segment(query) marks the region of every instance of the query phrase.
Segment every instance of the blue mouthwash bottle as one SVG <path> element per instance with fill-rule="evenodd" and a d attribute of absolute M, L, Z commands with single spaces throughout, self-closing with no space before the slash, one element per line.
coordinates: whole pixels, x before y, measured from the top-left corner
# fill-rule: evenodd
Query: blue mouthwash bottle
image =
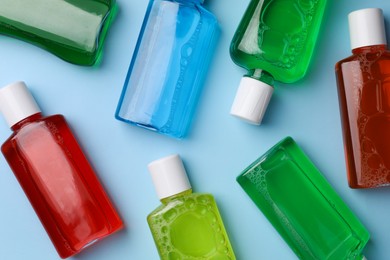
<path fill-rule="evenodd" d="M 218 25 L 215 17 L 202 6 L 204 0 L 150 0 L 149 4 L 123 89 L 115 116 L 119 120 L 133 124 L 177 138 L 183 138 L 188 130 L 205 76 L 212 53 L 215 46 Z"/>

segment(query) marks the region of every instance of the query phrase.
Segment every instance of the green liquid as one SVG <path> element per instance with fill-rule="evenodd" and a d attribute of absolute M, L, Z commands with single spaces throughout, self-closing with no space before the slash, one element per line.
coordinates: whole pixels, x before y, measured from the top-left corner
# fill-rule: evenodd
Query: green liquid
<path fill-rule="evenodd" d="M 298 257 L 302 259 L 362 259 L 361 252 L 369 238 L 369 233 L 335 192 L 318 170 L 297 145 L 292 138 L 288 137 L 273 147 L 238 176 L 237 180 L 242 187 L 281 235 Z"/>
<path fill-rule="evenodd" d="M 116 8 L 115 0 L 22 0 L 0 0 L 0 34 L 8 35 L 31 43 L 41 47 L 51 52 L 61 58 L 69 62 L 81 65 L 92 65 L 100 60 L 103 42 L 108 28 L 112 21 L 115 14 Z"/>
<path fill-rule="evenodd" d="M 288 83 L 294 82 L 300 79 L 306 74 L 318 35 L 324 11 L 325 11 L 326 0 L 252 0 L 249 5 L 235 34 L 231 44 L 230 51 L 232 59 L 239 65 L 249 70 L 261 69 L 266 71 L 272 75 L 275 79 L 281 82 Z"/>
<path fill-rule="evenodd" d="M 206 194 L 192 194 L 190 190 L 169 198 L 162 200 L 163 204 L 148 216 L 148 222 L 161 258 L 162 259 L 211 259 L 230 260 L 235 259 L 235 257 L 213 196 Z"/>

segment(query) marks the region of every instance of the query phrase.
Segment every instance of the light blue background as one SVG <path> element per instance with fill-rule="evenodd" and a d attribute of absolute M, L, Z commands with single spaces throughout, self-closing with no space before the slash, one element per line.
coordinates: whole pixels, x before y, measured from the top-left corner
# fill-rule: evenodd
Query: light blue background
<path fill-rule="evenodd" d="M 230 116 L 229 110 L 241 77 L 246 72 L 233 63 L 229 56 L 229 43 L 250 0 L 209 0 L 205 6 L 219 18 L 221 35 L 192 127 L 189 137 L 180 141 L 116 121 L 113 117 L 147 5 L 147 0 L 118 0 L 120 11 L 107 37 L 102 64 L 96 68 L 82 67 L 70 64 L 32 45 L 4 36 L 0 36 L 0 86 L 23 79 L 29 86 L 46 115 L 60 113 L 65 115 L 128 228 L 87 249 L 74 258 L 80 260 L 159 259 L 146 220 L 146 215 L 159 205 L 146 165 L 151 161 L 173 153 L 179 153 L 183 159 L 195 191 L 214 193 L 238 260 L 297 258 L 236 182 L 235 178 L 241 171 L 278 141 L 288 135 L 292 136 L 323 173 L 335 189 L 361 220 L 370 232 L 372 237 L 364 252 L 369 260 L 390 259 L 390 222 L 390 188 L 367 190 L 351 190 L 347 185 L 337 94 L 334 72 L 334 63 L 350 54 L 347 15 L 350 11 L 368 7 L 382 7 L 386 18 L 390 22 L 390 1 L 368 0 L 329 1 L 327 10 L 314 57 L 308 74 L 303 81 L 288 85 L 278 84 L 263 123 L 260 127 L 249 125 Z M 0 260 L 21 259 L 60 259 L 33 210 L 5 160 L 0 158 Z M 11 134 L 3 119 L 0 123 L 0 139 L 2 143 Z"/>

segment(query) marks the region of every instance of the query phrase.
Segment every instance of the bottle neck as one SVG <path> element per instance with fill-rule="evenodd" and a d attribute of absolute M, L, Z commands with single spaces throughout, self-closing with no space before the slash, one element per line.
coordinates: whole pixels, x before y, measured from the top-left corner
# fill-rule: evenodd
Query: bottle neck
<path fill-rule="evenodd" d="M 181 197 L 190 195 L 191 193 L 192 195 L 192 189 L 188 189 L 188 190 L 182 192 L 160 200 L 163 204 L 168 204 L 169 202 Z"/>
<path fill-rule="evenodd" d="M 272 76 L 272 75 L 265 71 L 260 69 L 249 70 L 248 72 L 245 76 L 258 80 L 271 86 L 274 86 L 274 79 Z"/>
<path fill-rule="evenodd" d="M 41 118 L 42 118 L 42 114 L 39 112 L 37 113 L 32 115 L 22 120 L 15 124 L 11 127 L 11 130 L 16 131 L 18 130 L 24 126 Z"/>
<path fill-rule="evenodd" d="M 376 52 L 383 51 L 387 50 L 387 45 L 383 44 L 384 45 L 379 45 L 365 46 L 353 49 L 352 52 L 354 54 L 358 54 L 370 52 Z"/>

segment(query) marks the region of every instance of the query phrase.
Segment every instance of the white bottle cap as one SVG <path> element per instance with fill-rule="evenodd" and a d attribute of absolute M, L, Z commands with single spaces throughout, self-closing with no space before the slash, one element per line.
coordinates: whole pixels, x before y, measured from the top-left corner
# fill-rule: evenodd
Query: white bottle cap
<path fill-rule="evenodd" d="M 382 9 L 376 8 L 369 8 L 367 9 L 363 9 L 352 12 L 348 15 L 351 46 L 351 50 L 358 48 L 367 46 L 380 45 L 387 45 L 383 13 Z"/>
<path fill-rule="evenodd" d="M 271 86 L 261 81 L 248 77 L 244 76 L 241 80 L 240 84 L 238 89 L 231 109 L 230 114 L 246 121 L 253 124 L 258 125 L 261 123 L 263 117 L 273 93 L 274 88 Z"/>
<path fill-rule="evenodd" d="M 148 165 L 148 169 L 151 175 L 158 197 L 162 199 L 172 196 L 187 190 L 191 189 L 191 185 L 189 181 L 181 159 L 176 153 L 175 155 L 168 156 L 152 162 Z"/>
<path fill-rule="evenodd" d="M 20 81 L 8 85 L 0 89 L 0 110 L 9 126 L 11 127 L 22 120 L 34 114 L 41 112 L 41 111 L 35 100 L 29 91 L 24 82 Z"/>

